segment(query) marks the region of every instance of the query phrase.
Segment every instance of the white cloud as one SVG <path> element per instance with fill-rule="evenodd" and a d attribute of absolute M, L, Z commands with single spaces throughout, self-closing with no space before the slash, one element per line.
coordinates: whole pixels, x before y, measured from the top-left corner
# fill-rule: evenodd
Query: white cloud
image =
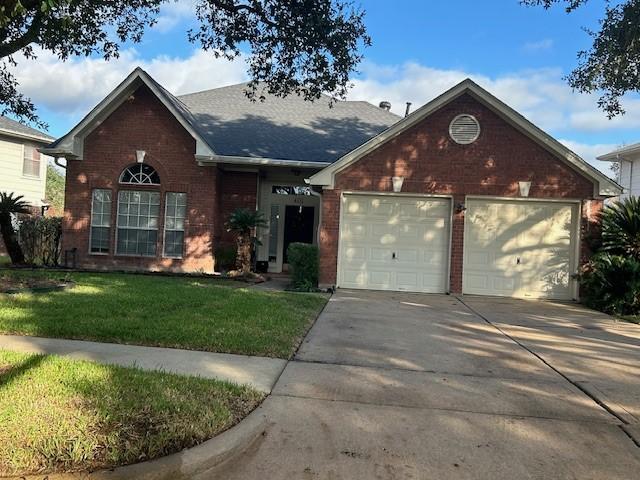
<path fill-rule="evenodd" d="M 559 139 L 559 141 L 577 154 L 593 166 L 607 175 L 612 176 L 611 166 L 611 162 L 605 162 L 596 160 L 596 157 L 612 151 L 620 147 L 620 145 L 606 143 L 590 144 L 581 143 L 566 139 Z"/>
<path fill-rule="evenodd" d="M 349 98 L 367 100 L 377 105 L 382 100 L 389 100 L 395 113 L 404 114 L 405 102 L 412 102 L 415 109 L 464 79 L 469 77 L 514 108 L 543 129 L 549 131 L 608 132 L 640 128 L 640 99 L 636 96 L 627 98 L 624 103 L 629 113 L 609 121 L 604 113 L 597 108 L 597 96 L 576 93 L 562 80 L 563 72 L 559 69 L 549 68 L 517 71 L 493 77 L 461 70 L 436 69 L 413 63 L 393 66 L 364 65 L 362 78 L 356 80 Z"/>
<path fill-rule="evenodd" d="M 246 81 L 246 65 L 242 58 L 232 62 L 220 58 L 216 59 L 212 53 L 196 50 L 186 58 L 163 56 L 148 60 L 141 60 L 136 51 L 131 49 L 120 52 L 120 57 L 107 62 L 98 58 L 75 58 L 65 62 L 59 61 L 55 56 L 40 52 L 36 61 L 19 59 L 18 66 L 14 71 L 19 82 L 21 91 L 33 100 L 37 106 L 46 108 L 57 113 L 77 118 L 85 114 L 121 82 L 131 71 L 140 66 L 172 93 L 179 94 L 214 88 L 220 86 Z"/>
<path fill-rule="evenodd" d="M 528 42 L 523 45 L 523 51 L 530 53 L 534 53 L 548 50 L 552 48 L 554 44 L 554 40 L 547 38 L 541 40 L 532 42 Z"/>
<path fill-rule="evenodd" d="M 178 24 L 195 18 L 195 0 L 175 0 L 162 5 L 157 21 L 153 28 L 161 33 L 166 33 L 174 29 Z"/>

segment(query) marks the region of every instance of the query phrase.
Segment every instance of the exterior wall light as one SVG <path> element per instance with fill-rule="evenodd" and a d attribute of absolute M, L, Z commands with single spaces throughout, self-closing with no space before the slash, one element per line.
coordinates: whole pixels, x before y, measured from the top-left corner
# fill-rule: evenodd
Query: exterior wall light
<path fill-rule="evenodd" d="M 146 155 L 146 151 L 144 150 L 136 150 L 136 157 L 137 163 L 143 163 Z"/>
<path fill-rule="evenodd" d="M 462 202 L 460 202 L 455 205 L 455 213 L 458 214 L 462 213 L 463 212 L 467 209 L 464 203 Z"/>
<path fill-rule="evenodd" d="M 393 192 L 397 193 L 401 192 L 404 180 L 404 176 L 393 176 L 392 179 Z"/>
<path fill-rule="evenodd" d="M 519 192 L 521 197 L 528 197 L 532 181 L 520 181 L 518 182 L 519 186 Z"/>

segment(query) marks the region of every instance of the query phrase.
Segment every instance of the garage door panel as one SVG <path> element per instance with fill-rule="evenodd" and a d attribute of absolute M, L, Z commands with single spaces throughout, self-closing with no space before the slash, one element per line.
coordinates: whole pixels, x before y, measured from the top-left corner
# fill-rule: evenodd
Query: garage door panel
<path fill-rule="evenodd" d="M 341 223 L 339 273 L 339 286 L 349 288 L 363 288 L 426 292 L 444 292 L 446 288 L 446 275 L 448 264 L 450 200 L 446 199 L 425 200 L 417 197 L 391 196 L 381 199 L 375 196 L 348 194 L 344 197 Z"/>
<path fill-rule="evenodd" d="M 475 199 L 467 201 L 467 216 L 465 227 L 463 278 L 463 293 L 528 297 L 544 297 L 569 300 L 572 296 L 570 276 L 575 242 L 572 225 L 577 211 L 576 206 L 569 204 L 506 200 L 486 200 Z"/>

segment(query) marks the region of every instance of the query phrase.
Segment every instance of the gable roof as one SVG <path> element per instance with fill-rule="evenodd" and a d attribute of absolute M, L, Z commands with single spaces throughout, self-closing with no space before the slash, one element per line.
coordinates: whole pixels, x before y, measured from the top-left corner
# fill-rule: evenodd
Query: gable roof
<path fill-rule="evenodd" d="M 329 96 L 312 103 L 296 95 L 282 98 L 266 94 L 264 101 L 252 101 L 246 97 L 247 83 L 229 86 L 176 97 L 165 89 L 141 68 L 137 68 L 67 134 L 40 151 L 48 154 L 82 159 L 84 137 L 119 106 L 129 95 L 142 85 L 147 86 L 196 140 L 195 158 L 202 164 L 213 163 L 240 163 L 322 167 L 336 160 L 367 140 L 385 130 L 401 117 L 365 102 L 339 101 L 329 107 Z"/>
<path fill-rule="evenodd" d="M 330 97 L 324 96 L 312 103 L 295 94 L 282 98 L 263 93 L 264 99 L 253 101 L 246 96 L 248 84 L 244 83 L 177 97 L 193 115 L 200 131 L 217 155 L 221 156 L 296 160 L 308 162 L 332 163 L 398 121 L 400 117 L 367 102 L 355 101 L 337 101 L 330 107 Z M 260 84 L 258 91 L 263 90 Z"/>
<path fill-rule="evenodd" d="M 633 156 L 640 156 L 640 143 L 636 143 L 630 145 L 624 146 L 613 151 L 599 156 L 598 155 L 597 159 L 603 161 L 609 161 L 616 162 L 621 160 L 628 160 L 624 157 Z"/>
<path fill-rule="evenodd" d="M 15 138 L 31 140 L 38 143 L 47 144 L 51 142 L 55 138 L 34 128 L 30 127 L 4 116 L 0 116 L 0 133 Z"/>
<path fill-rule="evenodd" d="M 178 121 L 192 136 L 196 141 L 196 154 L 203 155 L 212 155 L 213 152 L 198 130 L 195 120 L 186 107 L 174 96 L 165 89 L 141 68 L 139 66 L 130 74 L 108 95 L 95 107 L 67 134 L 44 148 L 40 149 L 41 152 L 51 155 L 82 159 L 84 138 L 142 85 L 146 85 Z"/>
<path fill-rule="evenodd" d="M 569 166 L 594 182 L 596 196 L 614 196 L 622 193 L 622 188 L 614 181 L 590 165 L 575 153 L 529 121 L 525 117 L 478 85 L 470 79 L 466 79 L 421 107 L 386 130 L 345 155 L 337 161 L 307 179 L 308 184 L 333 188 L 334 184 L 335 174 L 342 170 L 377 148 L 396 137 L 445 105 L 464 94 L 469 94 L 496 113 L 502 118 L 533 140 L 555 155 Z"/>

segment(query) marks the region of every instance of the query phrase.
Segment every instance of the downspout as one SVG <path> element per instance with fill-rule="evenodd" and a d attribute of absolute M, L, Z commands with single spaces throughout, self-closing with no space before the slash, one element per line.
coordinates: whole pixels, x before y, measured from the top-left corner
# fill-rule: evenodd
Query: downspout
<path fill-rule="evenodd" d="M 56 165 L 61 168 L 65 170 L 66 170 L 67 166 L 60 163 L 60 158 L 65 158 L 63 157 L 55 157 L 54 160 L 55 165 Z"/>

